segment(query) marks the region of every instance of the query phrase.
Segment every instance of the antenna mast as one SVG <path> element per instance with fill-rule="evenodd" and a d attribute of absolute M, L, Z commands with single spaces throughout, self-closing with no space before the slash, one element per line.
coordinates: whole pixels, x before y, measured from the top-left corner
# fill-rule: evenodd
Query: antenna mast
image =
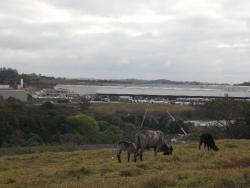
<path fill-rule="evenodd" d="M 187 133 L 183 128 L 184 127 L 181 127 L 174 117 L 171 115 L 169 111 L 167 111 L 168 114 L 172 120 L 172 121 L 176 122 L 176 123 L 180 128 L 181 130 L 184 134 L 185 136 L 189 135 Z"/>
<path fill-rule="evenodd" d="M 147 105 L 143 118 L 142 122 L 140 126 L 140 128 L 142 128 L 145 120 L 146 116 L 147 113 L 149 108 L 150 103 L 150 101 Z"/>

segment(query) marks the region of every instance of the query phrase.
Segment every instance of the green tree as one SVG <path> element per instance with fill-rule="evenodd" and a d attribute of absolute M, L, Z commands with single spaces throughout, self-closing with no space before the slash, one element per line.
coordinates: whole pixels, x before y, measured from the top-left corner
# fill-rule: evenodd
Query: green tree
<path fill-rule="evenodd" d="M 9 68 L 2 67 L 1 69 L 0 67 L 0 83 L 9 83 L 7 84 L 13 85 L 17 83 L 18 83 L 20 78 L 18 73 L 17 70 Z"/>
<path fill-rule="evenodd" d="M 87 115 L 80 113 L 79 114 L 68 117 L 68 122 L 72 129 L 72 133 L 78 133 L 84 136 L 86 139 L 88 143 L 96 143 L 98 142 L 98 138 L 99 126 L 96 120 L 93 118 Z"/>

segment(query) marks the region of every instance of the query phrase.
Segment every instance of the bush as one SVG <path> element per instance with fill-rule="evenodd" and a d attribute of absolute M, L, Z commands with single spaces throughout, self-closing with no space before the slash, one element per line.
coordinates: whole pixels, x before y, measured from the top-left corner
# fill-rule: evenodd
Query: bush
<path fill-rule="evenodd" d="M 43 142 L 40 136 L 36 134 L 32 133 L 31 133 L 27 136 L 29 137 L 25 140 L 25 144 L 24 145 L 28 146 L 32 146 L 41 145 Z"/>
<path fill-rule="evenodd" d="M 63 134 L 59 136 L 60 143 L 63 144 L 72 144 L 70 145 L 78 144 L 76 145 L 84 144 L 88 143 L 88 139 L 84 136 L 78 133 L 74 134 L 70 133 L 66 134 Z"/>

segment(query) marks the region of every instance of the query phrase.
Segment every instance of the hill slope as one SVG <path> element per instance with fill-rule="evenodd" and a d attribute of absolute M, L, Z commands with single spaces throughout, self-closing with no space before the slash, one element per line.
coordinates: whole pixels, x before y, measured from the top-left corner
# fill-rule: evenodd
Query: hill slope
<path fill-rule="evenodd" d="M 114 149 L 81 150 L 70 152 L 50 152 L 5 156 L 0 157 L 0 187 L 241 187 L 246 187 L 250 186 L 250 140 L 221 140 L 217 141 L 220 151 L 216 153 L 197 149 L 197 143 L 192 143 L 184 145 L 174 145 L 174 155 L 166 157 L 161 154 L 156 157 L 153 156 L 153 151 L 146 152 L 144 162 L 128 163 L 124 153 L 122 163 L 117 163 Z"/>

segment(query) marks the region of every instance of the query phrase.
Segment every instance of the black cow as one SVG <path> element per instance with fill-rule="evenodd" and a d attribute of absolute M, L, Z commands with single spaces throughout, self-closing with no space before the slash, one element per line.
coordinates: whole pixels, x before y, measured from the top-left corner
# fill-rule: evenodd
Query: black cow
<path fill-rule="evenodd" d="M 213 151 L 218 151 L 219 149 L 215 144 L 214 140 L 211 134 L 202 134 L 200 137 L 199 150 L 201 146 L 204 142 L 204 148 L 206 148 L 207 146 L 208 151 L 211 149 L 215 150 Z"/>

